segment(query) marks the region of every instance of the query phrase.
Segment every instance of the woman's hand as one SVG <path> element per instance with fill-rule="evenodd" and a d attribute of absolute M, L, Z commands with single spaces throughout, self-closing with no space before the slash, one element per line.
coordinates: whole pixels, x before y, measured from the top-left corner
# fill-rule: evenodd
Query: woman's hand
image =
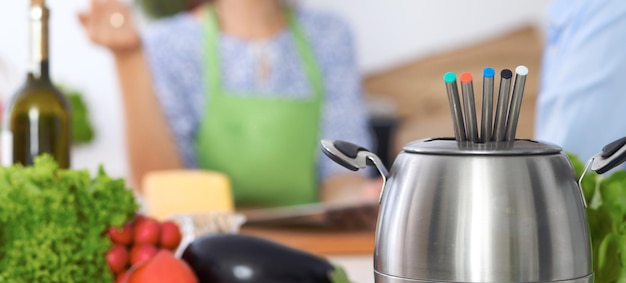
<path fill-rule="evenodd" d="M 90 11 L 80 13 L 78 16 L 80 21 L 92 42 L 93 42 L 109 49 L 115 54 L 119 54 L 137 50 L 141 48 L 141 43 L 139 34 L 132 20 L 132 16 L 129 7 L 117 0 L 91 0 Z"/>

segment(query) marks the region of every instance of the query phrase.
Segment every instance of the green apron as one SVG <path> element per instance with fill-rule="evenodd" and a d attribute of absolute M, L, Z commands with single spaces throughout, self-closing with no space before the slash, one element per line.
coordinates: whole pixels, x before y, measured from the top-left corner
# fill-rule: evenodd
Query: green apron
<path fill-rule="evenodd" d="M 208 106 L 202 119 L 196 137 L 196 144 L 199 166 L 204 169 L 219 171 L 228 175 L 231 179 L 235 204 L 243 206 L 280 206 L 310 203 L 318 200 L 318 186 L 316 175 L 316 168 L 323 87 L 321 74 L 316 64 L 312 51 L 292 13 L 287 13 L 287 20 L 313 92 L 311 99 L 295 99 L 285 98 L 281 95 L 265 95 L 228 93 L 222 87 L 220 58 L 218 50 L 218 38 L 219 34 L 217 20 L 213 9 L 209 8 L 205 28 L 205 48 L 204 69 L 207 77 L 208 97 Z"/>

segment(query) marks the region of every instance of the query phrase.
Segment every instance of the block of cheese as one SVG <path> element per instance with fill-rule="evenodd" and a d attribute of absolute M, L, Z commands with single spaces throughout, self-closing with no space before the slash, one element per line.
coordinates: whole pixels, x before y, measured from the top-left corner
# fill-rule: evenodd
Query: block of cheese
<path fill-rule="evenodd" d="M 218 172 L 203 170 L 165 170 L 150 172 L 144 178 L 142 184 L 143 195 L 146 207 L 146 213 L 151 216 L 161 220 L 175 214 L 190 214 L 212 212 L 234 212 L 234 204 L 230 180 L 226 175 Z"/>

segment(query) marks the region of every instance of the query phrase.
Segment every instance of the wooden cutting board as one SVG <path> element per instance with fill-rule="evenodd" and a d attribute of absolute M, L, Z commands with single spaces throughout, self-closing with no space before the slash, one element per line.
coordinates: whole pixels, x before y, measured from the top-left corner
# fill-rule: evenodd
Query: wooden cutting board
<path fill-rule="evenodd" d="M 285 245 L 294 248 L 306 251 L 320 256 L 339 255 L 358 255 L 365 254 L 369 255 L 373 254 L 375 234 L 375 230 L 344 231 L 338 230 L 307 228 L 282 228 L 274 227 L 270 228 L 252 227 L 248 227 L 244 226 L 239 233 L 262 237 Z"/>

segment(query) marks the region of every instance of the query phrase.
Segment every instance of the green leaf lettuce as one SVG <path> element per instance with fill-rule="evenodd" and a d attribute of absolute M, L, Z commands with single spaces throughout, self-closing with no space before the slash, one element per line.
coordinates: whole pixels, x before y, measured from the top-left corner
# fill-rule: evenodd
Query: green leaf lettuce
<path fill-rule="evenodd" d="M 121 225 L 131 219 L 138 207 L 131 190 L 125 188 L 123 180 L 112 179 L 102 170 L 92 179 L 88 171 L 60 169 L 50 156 L 45 155 L 36 159 L 34 166 L 26 167 L 19 165 L 0 168 L 0 282 L 113 282 L 113 275 L 108 268 L 104 254 L 111 248 L 111 243 L 106 234 L 108 227 Z"/>

